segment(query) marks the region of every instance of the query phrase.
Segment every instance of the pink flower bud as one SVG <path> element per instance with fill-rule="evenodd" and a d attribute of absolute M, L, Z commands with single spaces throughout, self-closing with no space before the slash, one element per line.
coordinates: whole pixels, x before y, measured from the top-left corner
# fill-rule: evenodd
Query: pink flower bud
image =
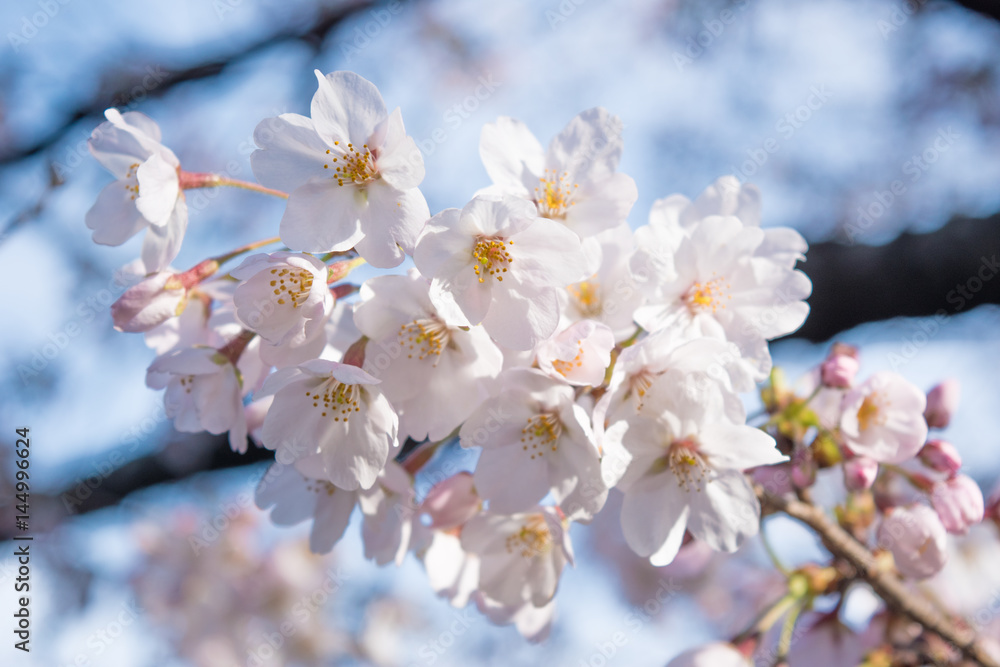
<path fill-rule="evenodd" d="M 983 519 L 985 510 L 982 492 L 974 480 L 965 475 L 958 474 L 945 481 L 935 483 L 931 495 L 931 502 L 946 530 L 953 534 L 965 534 L 971 525 L 978 523 Z"/>
<path fill-rule="evenodd" d="M 482 502 L 473 487 L 473 476 L 465 471 L 446 479 L 432 487 L 422 504 L 422 511 L 428 514 L 431 519 L 430 527 L 435 529 L 444 530 L 461 526 L 479 512 Z"/>
<path fill-rule="evenodd" d="M 897 568 L 904 577 L 922 579 L 930 576 L 941 570 L 947 559 L 946 543 L 947 537 L 944 526 L 935 511 L 923 504 L 917 504 L 910 507 L 896 507 L 891 509 L 883 521 L 878 532 L 878 546 L 892 552 Z"/>
<path fill-rule="evenodd" d="M 876 460 L 866 457 L 859 456 L 844 462 L 843 466 L 845 486 L 852 491 L 859 491 L 869 489 L 873 485 L 878 474 L 879 465 Z"/>
<path fill-rule="evenodd" d="M 169 272 L 159 272 L 147 277 L 127 290 L 122 295 L 111 307 L 111 312 L 115 329 L 124 332 L 146 332 L 183 311 L 187 289 L 176 279 L 176 275 Z"/>
<path fill-rule="evenodd" d="M 857 349 L 851 346 L 839 343 L 834 345 L 826 360 L 821 364 L 821 381 L 824 386 L 836 388 L 850 388 L 859 369 Z"/>
<path fill-rule="evenodd" d="M 936 439 L 927 442 L 918 455 L 921 461 L 933 470 L 950 474 L 956 473 L 962 467 L 962 460 L 956 448 L 948 441 Z"/>
<path fill-rule="evenodd" d="M 947 427 L 954 412 L 957 408 L 960 397 L 960 385 L 958 381 L 953 379 L 948 379 L 935 386 L 927 395 L 927 404 L 924 415 L 929 427 L 934 428 L 943 428 Z"/>

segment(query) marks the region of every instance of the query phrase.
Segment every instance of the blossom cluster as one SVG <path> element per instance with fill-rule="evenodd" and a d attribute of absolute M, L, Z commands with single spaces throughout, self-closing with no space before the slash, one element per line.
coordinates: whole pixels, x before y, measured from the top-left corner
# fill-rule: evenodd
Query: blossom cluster
<path fill-rule="evenodd" d="M 246 451 L 249 440 L 276 453 L 256 500 L 278 526 L 312 520 L 310 547 L 320 553 L 332 550 L 358 508 L 366 556 L 380 564 L 399 563 L 411 552 L 424 563 L 431 588 L 459 607 L 472 602 L 491 619 L 536 640 L 550 629 L 561 572 L 574 558 L 569 527 L 593 520 L 615 487 L 624 496 L 619 523 L 630 550 L 656 566 L 668 565 L 691 538 L 717 552 L 734 552 L 760 529 L 761 508 L 754 484 L 785 469 L 799 489 L 811 485 L 818 469 L 841 465 L 849 491 L 879 490 L 883 540 L 904 576 L 925 576 L 939 567 L 945 531 L 960 533 L 984 514 L 950 444 L 927 438 L 927 425 L 940 426 L 952 399 L 946 386 L 930 399 L 896 374 L 879 373 L 856 385 L 857 353 L 839 347 L 815 374 L 806 399 L 777 382 L 768 343 L 802 326 L 812 283 L 797 267 L 808 247 L 796 230 L 762 227 L 758 188 L 723 176 L 693 200 L 676 194 L 654 202 L 646 224 L 633 231 L 626 221 L 638 196 L 634 179 L 618 170 L 624 144 L 622 121 L 601 107 L 582 112 L 544 148 L 525 124 L 504 116 L 482 128 L 479 151 L 490 181 L 461 207 L 431 213 L 421 190 L 424 161 L 397 108 L 390 113 L 374 84 L 351 72 L 318 73 L 309 117 L 287 113 L 260 123 L 251 164 L 259 185 L 184 170 L 147 116 L 111 110 L 91 141 L 91 151 L 115 176 L 86 218 L 97 243 L 117 245 L 144 231 L 142 256 L 132 268 L 140 277 L 111 308 L 117 330 L 142 333 L 157 356 L 146 373 L 149 387 L 165 389 L 166 411 L 178 431 L 228 434 L 233 450 Z M 278 237 L 205 260 L 185 271 L 173 268 L 188 221 L 186 189 L 233 185 L 287 198 Z M 458 447 L 479 453 L 475 467 L 441 478 L 426 472 Z M 742 395 L 768 380 L 761 393 L 770 421 L 750 426 Z M 358 265 L 390 270 L 405 265 L 357 284 L 348 281 Z M 917 485 L 925 499 L 904 498 L 892 484 L 902 478 Z M 284 249 L 249 254 L 279 240 Z M 902 467 L 918 460 L 921 472 Z"/>

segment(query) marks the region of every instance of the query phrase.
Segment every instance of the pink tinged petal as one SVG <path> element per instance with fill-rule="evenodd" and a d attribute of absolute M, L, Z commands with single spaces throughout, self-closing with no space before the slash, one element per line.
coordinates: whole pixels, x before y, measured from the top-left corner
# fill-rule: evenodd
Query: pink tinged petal
<path fill-rule="evenodd" d="M 638 556 L 647 557 L 656 554 L 659 562 L 669 562 L 679 549 L 689 518 L 687 496 L 676 483 L 670 473 L 644 476 L 633 485 L 625 495 L 622 506 L 621 521 L 623 532 L 629 546 Z"/>
<path fill-rule="evenodd" d="M 931 496 L 932 504 L 947 532 L 959 535 L 965 535 L 971 526 L 982 521 L 985 512 L 983 494 L 976 482 L 966 475 L 958 474 L 947 480 L 935 483 Z"/>
<path fill-rule="evenodd" d="M 715 422 L 704 426 L 698 435 L 701 451 L 707 455 L 713 467 L 740 470 L 766 465 L 771 465 L 787 461 L 788 457 L 778 450 L 774 439 L 759 429 L 748 426 Z"/>
<path fill-rule="evenodd" d="M 117 181 L 108 185 L 101 191 L 95 204 L 87 213 L 85 219 L 87 227 L 94 230 L 93 242 L 103 245 L 116 246 L 122 244 L 143 229 L 149 224 L 136 207 L 133 192 L 126 189 L 126 183 Z"/>
<path fill-rule="evenodd" d="M 403 190 L 415 188 L 423 181 L 425 174 L 423 158 L 413 138 L 406 136 L 400 110 L 398 106 L 383 122 L 376 134 L 384 133 L 384 137 L 378 149 L 377 168 L 385 182 L 396 189 Z"/>
<path fill-rule="evenodd" d="M 326 360 L 316 360 L 302 365 L 302 368 L 311 371 L 314 369 L 322 368 L 328 364 L 332 364 L 328 372 L 337 380 L 345 384 L 366 385 L 376 385 L 381 381 L 362 369 L 352 365 L 333 362 L 326 362 L 326 364 L 322 364 L 316 363 Z M 381 406 L 381 402 L 377 403 Z"/>
<path fill-rule="evenodd" d="M 185 300 L 186 292 L 183 287 L 165 288 L 166 283 L 174 276 L 170 272 L 161 272 L 128 289 L 111 307 L 111 311 L 115 329 L 124 332 L 144 332 L 177 315 Z"/>
<path fill-rule="evenodd" d="M 333 181 L 326 180 L 307 183 L 291 193 L 285 212 L 280 223 L 279 234 L 283 242 L 292 249 L 307 252 L 343 251 L 354 247 L 363 236 L 359 218 L 363 210 L 368 204 L 364 194 L 354 185 L 339 186 Z"/>
<path fill-rule="evenodd" d="M 883 520 L 878 532 L 878 546 L 891 551 L 898 569 L 905 578 L 922 579 L 931 576 L 941 570 L 947 561 L 947 534 L 936 512 L 926 505 L 918 504 L 909 507 L 895 507 Z"/>
<path fill-rule="evenodd" d="M 495 123 L 484 125 L 481 134 L 479 150 L 481 159 L 492 182 L 508 193 L 527 197 L 531 195 L 544 169 L 544 153 L 541 145 L 523 122 L 502 115 Z"/>
<path fill-rule="evenodd" d="M 253 152 L 250 157 L 252 170 L 258 181 L 267 187 L 290 192 L 311 181 L 330 178 L 331 158 L 326 152 L 330 147 L 317 134 L 312 120 L 304 116 L 289 113 L 261 121 L 254 130 L 254 139 L 259 149 Z"/>
<path fill-rule="evenodd" d="M 342 537 L 349 523 L 350 518 L 356 503 L 357 493 L 339 488 L 321 487 L 318 492 L 315 507 L 315 518 L 312 530 L 310 534 L 310 551 L 321 554 L 329 552 Z"/>
<path fill-rule="evenodd" d="M 691 505 L 689 529 L 693 535 L 717 551 L 735 552 L 747 538 L 757 534 L 760 521 L 760 506 L 752 487 L 744 475 L 737 471 L 718 471 L 716 475 L 708 477 L 700 492 L 687 494 Z"/>
<path fill-rule="evenodd" d="M 311 116 L 318 134 L 330 144 L 337 140 L 363 144 L 367 142 L 380 122 L 387 117 L 387 111 L 381 95 L 375 85 L 353 72 L 339 71 L 324 75 L 317 69 L 318 89 L 311 102 Z"/>
<path fill-rule="evenodd" d="M 517 290 L 509 287 L 493 290 L 494 297 L 487 314 L 482 323 L 487 332 L 501 345 L 514 350 L 530 350 L 551 335 L 558 324 L 559 314 L 559 305 L 558 294 L 554 288 L 529 288 L 525 285 L 519 285 Z M 473 319 L 468 310 L 463 306 L 463 311 Z"/>
<path fill-rule="evenodd" d="M 170 217 L 162 227 L 148 227 L 143 243 L 141 254 L 142 259 L 147 269 L 152 272 L 166 269 L 179 253 L 184 237 L 188 221 L 188 210 L 184 197 L 179 197 Z"/>
<path fill-rule="evenodd" d="M 527 452 L 522 450 L 519 441 L 505 446 L 484 449 L 477 465 L 474 475 L 476 489 L 483 498 L 489 501 L 491 511 L 507 514 L 529 510 L 548 493 L 550 487 L 549 468 L 548 461 L 537 458 L 531 461 Z"/>
<path fill-rule="evenodd" d="M 154 226 L 161 226 L 167 223 L 171 216 L 180 194 L 178 174 L 175 167 L 166 162 L 160 155 L 154 154 L 139 167 L 136 174 L 139 188 L 139 195 L 136 201 L 136 207 L 143 216 Z"/>

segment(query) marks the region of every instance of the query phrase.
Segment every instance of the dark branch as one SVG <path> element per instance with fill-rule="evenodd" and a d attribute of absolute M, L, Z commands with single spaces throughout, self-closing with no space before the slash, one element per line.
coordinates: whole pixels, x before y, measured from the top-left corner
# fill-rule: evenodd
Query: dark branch
<path fill-rule="evenodd" d="M 828 340 L 841 332 L 863 323 L 898 317 L 930 317 L 940 312 L 951 316 L 985 303 L 1000 304 L 1000 279 L 993 279 L 1000 271 L 1000 214 L 983 219 L 955 218 L 940 230 L 927 234 L 904 234 L 885 246 L 846 245 L 832 242 L 810 245 L 806 260 L 800 267 L 813 281 L 813 293 L 809 300 L 811 312 L 803 327 L 792 335 L 816 342 Z"/>
<path fill-rule="evenodd" d="M 229 66 L 248 59 L 280 43 L 299 41 L 318 50 L 328 33 L 340 23 L 355 13 L 376 3 L 372 0 L 355 0 L 333 8 L 323 8 L 312 23 L 304 27 L 298 26 L 285 28 L 213 60 L 166 73 L 155 87 L 144 86 L 143 79 L 149 77 L 143 66 L 153 63 L 146 62 L 139 66 L 104 76 L 105 80 L 115 82 L 113 91 L 99 90 L 90 99 L 67 113 L 62 123 L 33 143 L 25 146 L 13 146 L 0 154 L 0 165 L 9 164 L 42 153 L 57 143 L 78 121 L 89 118 L 99 119 L 108 106 L 129 106 L 138 90 L 148 97 L 161 97 L 176 86 L 184 82 L 204 80 L 217 76 Z M 122 62 L 140 62 L 136 56 L 124 56 Z"/>

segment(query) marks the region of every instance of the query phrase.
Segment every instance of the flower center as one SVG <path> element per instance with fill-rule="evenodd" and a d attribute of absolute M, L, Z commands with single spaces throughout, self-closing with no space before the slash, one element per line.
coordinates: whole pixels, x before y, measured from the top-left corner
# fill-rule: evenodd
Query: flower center
<path fill-rule="evenodd" d="M 682 298 L 692 315 L 710 311 L 713 313 L 726 308 L 724 301 L 733 298 L 727 293 L 731 286 L 724 278 L 716 277 L 704 283 L 696 282 L 691 286 Z"/>
<path fill-rule="evenodd" d="M 360 151 L 349 142 L 346 148 L 339 148 L 340 153 L 335 153 L 330 149 L 325 150 L 327 155 L 336 155 L 332 159 L 332 163 L 324 164 L 324 169 L 329 169 L 331 165 L 335 165 L 333 178 L 337 179 L 339 187 L 348 184 L 362 185 L 379 178 L 375 157 L 366 143 Z M 340 142 L 335 140 L 334 145 L 340 147 Z"/>
<path fill-rule="evenodd" d="M 682 439 L 671 444 L 663 460 L 664 466 L 671 471 L 681 488 L 687 492 L 693 491 L 700 492 L 705 482 L 708 473 L 709 467 L 697 448 L 697 444 L 692 438 Z"/>
<path fill-rule="evenodd" d="M 292 308 L 296 308 L 307 300 L 312 288 L 314 276 L 311 272 L 305 269 L 286 268 L 271 268 L 270 273 L 273 277 L 269 283 L 273 289 L 273 293 L 277 298 L 277 304 L 283 305 L 290 300 Z"/>
<path fill-rule="evenodd" d="M 313 402 L 313 407 L 321 410 L 321 416 L 325 417 L 333 415 L 335 421 L 342 421 L 347 422 L 351 413 L 360 411 L 358 400 L 360 390 L 357 385 L 343 383 L 331 378 L 313 392 L 307 391 L 305 396 Z M 318 392 L 320 388 L 324 389 L 323 393 Z"/>
<path fill-rule="evenodd" d="M 139 194 L 139 187 L 137 177 L 137 170 L 141 164 L 137 163 L 134 163 L 129 166 L 129 168 L 124 178 L 125 182 L 124 188 L 132 193 L 130 197 L 131 200 L 135 200 Z"/>
<path fill-rule="evenodd" d="M 518 532 L 510 535 L 506 538 L 505 545 L 508 553 L 519 552 L 523 558 L 530 558 L 547 554 L 551 551 L 553 541 L 551 533 L 543 517 L 535 515 L 527 519 Z"/>
<path fill-rule="evenodd" d="M 186 376 L 182 376 L 178 379 L 183 389 L 185 389 L 185 393 L 191 393 L 193 387 L 195 376 L 193 375 Z"/>
<path fill-rule="evenodd" d="M 576 203 L 572 201 L 575 190 L 579 187 L 576 183 L 571 184 L 567 182 L 570 173 L 564 171 L 560 176 L 555 169 L 546 169 L 544 174 L 540 179 L 540 183 L 535 189 L 535 200 L 539 215 L 551 219 L 564 219 L 569 208 Z"/>
<path fill-rule="evenodd" d="M 434 363 L 435 367 L 443 351 L 450 341 L 451 331 L 445 324 L 436 318 L 423 318 L 414 320 L 409 324 L 401 325 L 398 335 L 398 341 L 403 349 L 408 349 L 408 358 L 412 358 L 415 353 L 420 361 L 432 355 L 436 357 Z"/>
<path fill-rule="evenodd" d="M 577 340 L 577 353 L 572 360 L 556 359 L 552 360 L 552 365 L 555 370 L 565 377 L 576 368 L 581 367 L 583 363 L 584 350 L 582 344 L 582 340 Z"/>
<path fill-rule="evenodd" d="M 510 264 L 513 260 L 502 238 L 489 238 L 481 237 L 477 242 L 472 253 L 476 262 L 473 266 L 476 275 L 480 283 L 484 283 L 486 277 L 495 277 L 502 282 L 502 273 L 507 272 Z M 514 241 L 507 241 L 507 244 L 512 245 Z"/>
<path fill-rule="evenodd" d="M 600 316 L 603 312 L 603 307 L 600 295 L 600 284 L 594 280 L 586 280 L 569 286 L 568 285 L 567 290 L 573 299 L 577 308 L 584 317 L 591 318 Z"/>
<path fill-rule="evenodd" d="M 544 454 L 546 447 L 554 453 L 558 448 L 558 440 L 562 432 L 562 425 L 557 415 L 553 413 L 542 413 L 527 419 L 527 424 L 522 430 L 522 449 L 530 454 L 530 459 L 541 458 Z"/>
<path fill-rule="evenodd" d="M 860 430 L 864 431 L 873 426 L 880 426 L 884 424 L 886 420 L 882 403 L 888 401 L 883 401 L 883 397 L 877 392 L 873 392 L 866 396 L 858 410 L 857 414 Z"/>
<path fill-rule="evenodd" d="M 324 493 L 328 496 L 332 496 L 338 488 L 327 480 L 311 479 L 307 479 L 306 486 L 306 490 L 319 494 Z"/>

